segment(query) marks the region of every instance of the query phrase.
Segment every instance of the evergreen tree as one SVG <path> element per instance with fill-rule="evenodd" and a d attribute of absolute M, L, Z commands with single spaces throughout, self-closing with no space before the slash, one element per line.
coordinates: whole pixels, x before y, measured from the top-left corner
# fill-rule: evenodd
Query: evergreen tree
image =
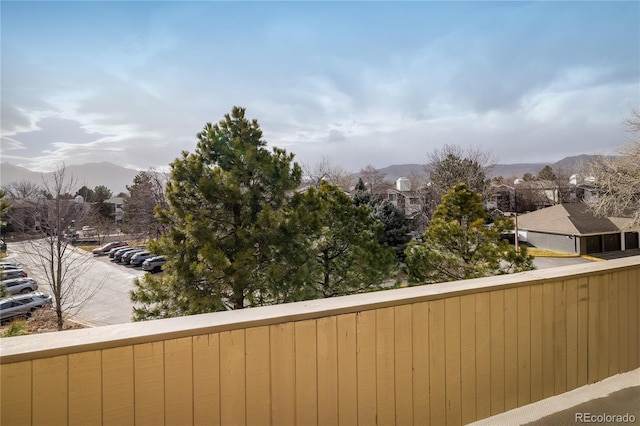
<path fill-rule="evenodd" d="M 99 185 L 94 188 L 93 192 L 94 196 L 94 200 L 93 201 L 100 203 L 101 203 L 108 199 L 112 198 L 112 191 L 105 186 L 103 185 Z"/>
<path fill-rule="evenodd" d="M 372 201 L 371 193 L 367 189 L 361 177 L 358 181 L 354 189 L 353 197 L 353 201 L 357 206 L 362 205 L 370 205 Z"/>
<path fill-rule="evenodd" d="M 83 186 L 77 191 L 75 195 L 79 195 L 83 197 L 84 201 L 89 202 L 93 202 L 94 200 L 94 191 L 87 187 L 88 186 Z"/>
<path fill-rule="evenodd" d="M 296 207 L 299 222 L 306 225 L 306 231 L 298 235 L 306 241 L 305 247 L 297 252 L 304 254 L 297 261 L 296 275 L 292 281 L 301 283 L 290 289 L 286 300 L 296 300 L 337 296 L 377 289 L 389 276 L 394 263 L 393 249 L 382 243 L 384 230 L 382 223 L 372 217 L 371 209 L 365 205 L 358 206 L 339 188 L 326 182 L 321 182 L 319 189 L 312 188 L 300 196 Z"/>
<path fill-rule="evenodd" d="M 437 208 L 423 237 L 424 243 L 411 242 L 406 249 L 406 261 L 410 281 L 432 283 L 457 280 L 523 271 L 533 269 L 532 257 L 527 254 L 526 247 L 520 247 L 519 253 L 500 234 L 513 230 L 513 222 L 510 218 L 498 217 L 491 227 L 486 226 L 487 218 L 479 195 L 464 184 L 457 184 L 443 198 L 441 203 Z"/>
<path fill-rule="evenodd" d="M 291 239 L 285 238 L 289 228 L 284 225 L 286 208 L 289 202 L 287 195 L 301 183 L 301 169 L 293 160 L 293 155 L 278 147 L 268 151 L 257 121 L 245 119 L 245 108 L 234 107 L 230 114 L 217 124 L 208 123 L 198 135 L 198 143 L 194 153 L 185 152 L 171 164 L 171 175 L 166 186 L 168 209 L 158 212 L 160 220 L 169 230 L 159 241 L 151 244 L 151 250 L 165 255 L 169 258 L 164 276 L 147 276 L 135 282 L 136 287 L 132 292 L 132 300 L 140 305 L 133 310 L 135 320 L 184 315 L 230 309 L 237 309 L 271 302 L 275 299 L 270 294 L 276 268 L 271 264 L 281 259 Z"/>
<path fill-rule="evenodd" d="M 384 228 L 381 240 L 382 243 L 394 249 L 396 258 L 400 262 L 405 261 L 405 250 L 411 238 L 410 232 L 411 228 L 409 221 L 404 214 L 388 201 L 383 201 L 373 206 L 373 212 L 372 217 L 381 222 Z"/>

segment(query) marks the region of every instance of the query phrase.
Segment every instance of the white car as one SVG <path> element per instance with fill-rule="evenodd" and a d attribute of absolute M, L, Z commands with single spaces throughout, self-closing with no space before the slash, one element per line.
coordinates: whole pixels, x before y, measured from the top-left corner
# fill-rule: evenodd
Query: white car
<path fill-rule="evenodd" d="M 146 259 L 142 264 L 142 269 L 151 273 L 158 272 L 162 270 L 162 266 L 167 262 L 164 256 L 156 256 Z"/>
<path fill-rule="evenodd" d="M 0 282 L 0 286 L 1 285 L 6 287 L 10 295 L 31 293 L 37 290 L 38 286 L 36 280 L 30 277 L 20 277 L 22 278 L 17 278 L 5 280 Z"/>

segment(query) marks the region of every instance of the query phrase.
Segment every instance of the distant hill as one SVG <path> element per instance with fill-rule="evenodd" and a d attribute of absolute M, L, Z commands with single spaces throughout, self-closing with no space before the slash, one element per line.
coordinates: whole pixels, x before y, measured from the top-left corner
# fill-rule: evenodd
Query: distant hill
<path fill-rule="evenodd" d="M 89 163 L 81 165 L 67 165 L 65 172 L 67 176 L 76 180 L 76 190 L 84 186 L 92 189 L 99 185 L 103 185 L 110 189 L 115 195 L 121 192 L 126 192 L 126 186 L 132 184 L 134 178 L 140 171 L 126 168 L 107 162 Z M 43 179 L 47 180 L 51 177 L 52 173 L 46 173 L 34 172 L 22 167 L 3 162 L 0 165 L 0 185 L 5 185 L 12 182 L 19 181 L 30 181 L 41 186 Z"/>
<path fill-rule="evenodd" d="M 132 184 L 134 178 L 140 171 L 126 168 L 107 162 L 66 166 L 66 173 L 77 181 L 77 190 L 84 185 L 91 189 L 99 185 L 106 185 L 115 195 L 121 192 L 126 192 L 126 186 Z M 593 155 L 580 155 L 565 158 L 552 164 L 540 163 L 496 164 L 490 173 L 488 177 L 502 176 L 506 178 L 511 177 L 521 177 L 526 173 L 537 174 L 544 166 L 549 165 L 556 170 L 561 169 L 569 174 L 577 173 L 581 165 L 595 158 Z M 50 177 L 52 173 L 41 173 L 31 171 L 25 168 L 2 162 L 0 166 L 0 185 L 5 185 L 11 182 L 25 180 L 38 184 L 42 184 L 42 177 L 46 178 Z M 425 164 L 400 164 L 377 169 L 385 175 L 385 182 L 394 183 L 399 177 L 409 177 L 413 174 L 424 174 Z M 360 173 L 355 173 L 356 177 Z"/>
<path fill-rule="evenodd" d="M 570 175 L 578 172 L 583 164 L 592 160 L 597 156 L 591 155 L 578 155 L 564 158 L 554 163 L 526 163 L 504 164 L 496 164 L 487 176 L 490 178 L 501 176 L 506 178 L 511 177 L 521 177 L 526 173 L 530 173 L 535 176 L 541 169 L 547 165 L 551 166 L 555 170 L 562 170 Z M 412 173 L 423 174 L 425 173 L 426 164 L 400 164 L 378 169 L 378 171 L 385 175 L 385 181 L 392 183 L 401 177 L 409 177 Z"/>

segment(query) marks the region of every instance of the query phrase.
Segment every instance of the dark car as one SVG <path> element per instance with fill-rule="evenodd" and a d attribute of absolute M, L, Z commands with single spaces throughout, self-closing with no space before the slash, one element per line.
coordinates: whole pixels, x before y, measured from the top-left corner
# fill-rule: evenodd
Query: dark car
<path fill-rule="evenodd" d="M 20 277 L 22 278 L 17 278 L 5 280 L 0 282 L 0 286 L 5 286 L 8 291 L 10 295 L 31 293 L 37 290 L 38 288 L 37 282 L 33 278 L 29 277 Z"/>
<path fill-rule="evenodd" d="M 33 293 L 31 294 L 14 296 L 0 300 L 0 323 L 16 317 L 28 317 L 38 308 L 50 306 L 52 305 L 52 300 L 51 296 L 40 293 Z"/>
<path fill-rule="evenodd" d="M 116 242 L 111 242 L 106 244 L 99 248 L 94 249 L 92 252 L 95 255 L 105 255 L 107 254 L 114 248 L 126 246 L 128 245 L 128 243 L 123 241 L 114 241 Z"/>
<path fill-rule="evenodd" d="M 121 263 L 126 265 L 130 264 L 130 262 L 132 258 L 135 254 L 140 253 L 144 251 L 143 249 L 136 249 L 127 252 L 123 254 L 120 261 Z"/>
<path fill-rule="evenodd" d="M 162 266 L 166 263 L 166 258 L 163 256 L 156 256 L 151 258 L 146 259 L 142 264 L 142 269 L 151 273 L 158 272 L 162 270 Z"/>
<path fill-rule="evenodd" d="M 119 249 L 115 252 L 112 261 L 117 262 L 121 262 L 122 258 L 122 256 L 128 252 L 133 250 L 137 250 L 137 248 L 133 247 L 127 247 Z"/>
<path fill-rule="evenodd" d="M 6 269 L 0 270 L 0 280 L 4 281 L 5 280 L 24 277 L 27 277 L 27 273 L 22 269 L 15 269 L 11 268 L 13 269 Z"/>
<path fill-rule="evenodd" d="M 134 266 L 141 266 L 144 261 L 145 260 L 152 257 L 156 256 L 156 255 L 147 251 L 142 251 L 137 253 L 136 253 L 132 256 L 130 261 L 129 263 Z"/>

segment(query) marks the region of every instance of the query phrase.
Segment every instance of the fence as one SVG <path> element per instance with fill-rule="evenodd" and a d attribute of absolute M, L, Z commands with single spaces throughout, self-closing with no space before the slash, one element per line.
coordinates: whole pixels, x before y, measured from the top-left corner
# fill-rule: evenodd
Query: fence
<path fill-rule="evenodd" d="M 439 424 L 463 424 L 521 406 L 640 366 L 638 357 L 640 257 L 522 273 L 237 311 L 5 339 L 0 340 L 1 424 L 161 425 L 206 424 L 308 425 Z"/>

